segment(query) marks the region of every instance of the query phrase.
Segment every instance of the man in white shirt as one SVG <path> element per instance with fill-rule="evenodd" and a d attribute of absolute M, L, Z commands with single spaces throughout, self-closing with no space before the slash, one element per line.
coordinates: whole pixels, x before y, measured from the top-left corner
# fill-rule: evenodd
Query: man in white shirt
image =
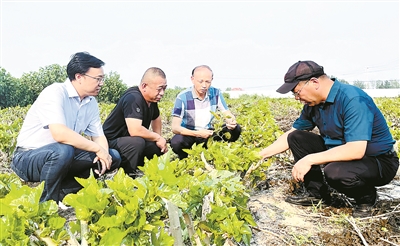
<path fill-rule="evenodd" d="M 121 159 L 117 150 L 109 149 L 108 144 L 103 132 L 99 114 L 98 104 L 95 98 L 99 93 L 104 81 L 103 61 L 85 52 L 80 52 L 73 55 L 67 67 L 68 80 L 63 83 L 55 83 L 45 88 L 40 94 L 29 110 L 27 114 L 17 140 L 17 146 L 13 156 L 11 167 L 17 175 L 25 181 L 38 182 L 45 182 L 43 191 L 40 201 L 53 200 L 57 202 L 61 201 L 66 194 L 78 191 L 81 187 L 74 177 L 88 178 L 90 174 L 90 169 L 94 170 L 96 176 L 119 167 Z M 101 170 L 97 170 L 99 161 Z"/>

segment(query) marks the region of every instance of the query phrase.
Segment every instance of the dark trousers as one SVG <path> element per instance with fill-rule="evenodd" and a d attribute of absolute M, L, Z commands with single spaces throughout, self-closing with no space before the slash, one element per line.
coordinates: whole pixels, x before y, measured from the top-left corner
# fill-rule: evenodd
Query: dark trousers
<path fill-rule="evenodd" d="M 178 134 L 172 137 L 170 145 L 173 151 L 178 155 L 179 159 L 183 159 L 187 157 L 188 155 L 189 154 L 182 150 L 186 149 L 190 149 L 193 145 L 195 143 L 197 144 L 204 143 L 204 147 L 207 148 L 207 141 L 208 139 L 190 136 L 186 136 Z M 240 136 L 241 132 L 241 128 L 239 124 L 237 124 L 237 125 L 234 129 L 230 130 L 224 124 L 221 131 L 213 134 L 212 138 L 216 141 L 221 141 L 223 140 L 229 142 L 233 142 L 237 140 Z M 226 133 L 230 133 L 230 138 L 227 138 L 224 134 Z"/>
<path fill-rule="evenodd" d="M 327 163 L 324 168 L 325 177 L 328 184 L 333 188 L 349 197 L 354 198 L 357 204 L 368 203 L 374 202 L 376 197 L 376 186 L 381 186 L 389 183 L 395 176 L 400 163 L 396 152 L 375 156 L 365 156 L 359 160 L 336 162 Z M 288 135 L 288 143 L 296 162 L 308 154 L 325 151 L 326 149 L 323 138 L 315 133 L 297 130 Z M 310 193 L 316 197 L 321 198 L 326 197 L 327 188 L 324 184 L 321 169 L 319 165 L 314 165 L 304 177 L 304 182 L 305 186 Z"/>
<path fill-rule="evenodd" d="M 145 140 L 144 138 L 127 136 L 128 137 L 123 137 L 113 140 L 109 141 L 110 147 L 118 150 L 121 156 L 122 161 L 121 166 L 124 170 L 126 174 L 130 174 L 135 172 L 138 166 L 143 166 L 145 157 L 150 160 L 155 156 L 153 155 L 161 156 L 162 154 L 161 149 L 157 146 L 155 142 Z"/>
<path fill-rule="evenodd" d="M 53 200 L 57 202 L 62 201 L 65 195 L 79 191 L 82 187 L 75 179 L 75 177 L 84 178 L 89 178 L 91 169 L 96 177 L 99 176 L 93 172 L 97 168 L 97 164 L 92 162 L 96 156 L 95 153 L 77 149 L 70 145 L 58 143 L 52 143 L 36 149 L 29 150 L 17 148 L 13 156 L 11 167 L 18 176 L 25 181 L 34 182 L 40 182 L 44 181 L 44 189 L 41 196 L 40 201 Z M 112 157 L 111 171 L 119 167 L 121 160 L 119 153 L 116 150 L 110 149 L 109 152 Z"/>

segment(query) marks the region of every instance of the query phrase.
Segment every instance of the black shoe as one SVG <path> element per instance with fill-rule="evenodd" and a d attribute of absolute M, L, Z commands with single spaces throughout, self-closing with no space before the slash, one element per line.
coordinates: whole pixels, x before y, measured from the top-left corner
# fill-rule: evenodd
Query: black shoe
<path fill-rule="evenodd" d="M 356 199 L 356 204 L 354 208 L 352 213 L 353 217 L 358 218 L 368 217 L 372 216 L 373 209 L 374 209 L 379 199 L 375 188 L 370 194 L 360 197 Z"/>
<path fill-rule="evenodd" d="M 285 201 L 289 203 L 298 205 L 307 206 L 311 206 L 316 205 L 322 202 L 322 200 L 313 196 L 307 192 L 297 196 L 290 196 L 286 197 Z"/>
<path fill-rule="evenodd" d="M 372 212 L 374 207 L 374 204 L 359 204 L 354 207 L 352 215 L 355 218 L 361 218 L 368 217 L 372 216 Z"/>

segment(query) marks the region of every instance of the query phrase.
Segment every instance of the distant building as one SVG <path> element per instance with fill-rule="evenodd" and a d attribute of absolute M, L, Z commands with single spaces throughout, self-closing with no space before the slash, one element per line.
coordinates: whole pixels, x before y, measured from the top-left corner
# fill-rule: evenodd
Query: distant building
<path fill-rule="evenodd" d="M 244 89 L 242 88 L 232 88 L 231 91 L 244 91 Z"/>

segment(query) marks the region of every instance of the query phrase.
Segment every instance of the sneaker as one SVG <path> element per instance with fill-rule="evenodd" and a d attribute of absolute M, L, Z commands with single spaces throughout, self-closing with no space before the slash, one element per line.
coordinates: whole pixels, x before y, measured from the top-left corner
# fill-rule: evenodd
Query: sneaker
<path fill-rule="evenodd" d="M 372 216 L 372 212 L 373 210 L 374 204 L 359 204 L 354 207 L 352 215 L 355 218 L 363 218 Z"/>
<path fill-rule="evenodd" d="M 314 197 L 310 193 L 306 192 L 303 193 L 303 194 L 295 196 L 290 196 L 286 197 L 285 201 L 292 204 L 306 206 L 312 206 L 322 202 L 322 199 Z"/>

